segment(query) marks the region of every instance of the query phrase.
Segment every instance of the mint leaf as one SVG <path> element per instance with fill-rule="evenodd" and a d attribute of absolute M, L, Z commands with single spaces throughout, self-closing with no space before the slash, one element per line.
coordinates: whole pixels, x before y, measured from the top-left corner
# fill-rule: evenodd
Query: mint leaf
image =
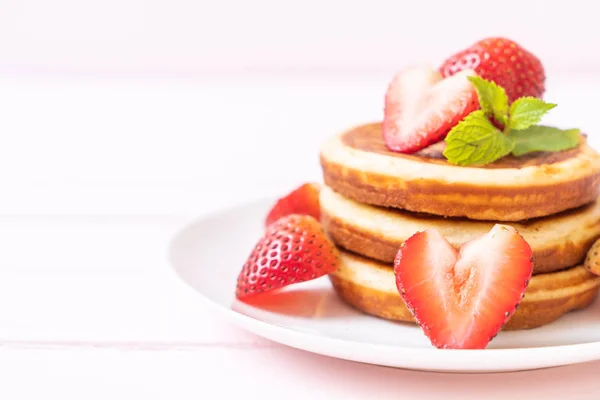
<path fill-rule="evenodd" d="M 443 154 L 450 162 L 459 165 L 482 165 L 492 162 L 509 154 L 514 148 L 514 139 L 504 134 L 499 130 L 487 119 L 483 110 L 477 110 L 470 114 L 450 131 L 445 140 L 447 145 Z"/>
<path fill-rule="evenodd" d="M 540 125 L 536 125 L 524 130 L 511 130 L 507 136 L 513 139 L 515 144 L 512 154 L 517 157 L 531 152 L 543 151 L 554 152 L 565 150 L 575 147 L 579 144 L 580 134 L 580 130 L 576 129 L 562 130 L 558 128 Z"/>
<path fill-rule="evenodd" d="M 484 79 L 478 76 L 471 76 L 467 79 L 472 83 L 476 90 L 478 95 L 480 105 L 485 114 L 493 117 L 504 125 L 507 124 L 509 105 L 508 107 L 508 98 L 504 89 L 493 82 Z"/>
<path fill-rule="evenodd" d="M 533 97 L 521 97 L 511 104 L 510 108 L 509 129 L 521 130 L 526 129 L 540 122 L 543 116 L 550 110 L 556 106 L 557 104 L 547 103 L 540 99 Z"/>

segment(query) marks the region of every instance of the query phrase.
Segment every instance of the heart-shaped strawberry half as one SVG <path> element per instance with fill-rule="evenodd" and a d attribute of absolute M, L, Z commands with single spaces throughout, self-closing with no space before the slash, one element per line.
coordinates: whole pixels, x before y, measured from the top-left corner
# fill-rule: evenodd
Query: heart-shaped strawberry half
<path fill-rule="evenodd" d="M 484 349 L 514 313 L 524 294 L 533 270 L 532 248 L 513 227 L 497 224 L 488 233 L 457 248 L 453 247 L 437 230 L 428 230 L 415 234 L 405 241 L 398 253 L 394 265 L 397 287 L 405 303 L 434 346 L 447 349 Z"/>
<path fill-rule="evenodd" d="M 414 153 L 432 144 L 444 139 L 448 132 L 470 113 L 479 108 L 479 101 L 475 89 L 467 77 L 477 74 L 471 70 L 463 70 L 450 77 L 444 79 L 440 73 L 431 68 L 423 67 L 409 67 L 397 73 L 388 87 L 385 99 L 384 117 L 382 126 L 384 140 L 388 149 L 395 152 L 408 153 Z"/>

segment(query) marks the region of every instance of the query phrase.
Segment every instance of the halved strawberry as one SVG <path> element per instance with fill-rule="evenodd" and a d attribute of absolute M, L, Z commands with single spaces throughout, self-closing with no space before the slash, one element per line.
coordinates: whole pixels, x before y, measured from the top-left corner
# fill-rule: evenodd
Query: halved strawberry
<path fill-rule="evenodd" d="M 406 241 L 398 252 L 394 266 L 397 287 L 404 301 L 433 345 L 439 348 L 484 349 L 514 313 L 524 294 L 533 270 L 532 250 L 529 245 L 513 227 L 497 224 L 485 235 L 469 242 L 456 249 L 436 230 L 428 230 L 415 234 Z"/>
<path fill-rule="evenodd" d="M 236 298 L 242 298 L 277 289 L 292 284 L 312 280 L 333 272 L 337 269 L 339 255 L 337 249 L 325 234 L 319 222 L 311 216 L 293 214 L 281 218 L 267 227 L 266 232 L 256 245 L 246 262 L 237 278 Z"/>
<path fill-rule="evenodd" d="M 383 124 L 383 135 L 388 150 L 405 153 L 413 153 L 445 138 L 449 131 L 471 112 L 479 108 L 477 93 L 466 77 L 475 75 L 474 71 L 466 70 L 444 80 L 437 71 L 426 67 L 409 67 L 396 74 L 389 86 L 386 94 Z"/>
<path fill-rule="evenodd" d="M 541 98 L 545 90 L 545 73 L 542 63 L 537 57 L 517 43 L 509 39 L 501 37 L 492 37 L 478 41 L 466 49 L 452 56 L 442 63 L 438 71 L 445 77 L 451 76 L 465 69 L 473 70 L 482 78 L 493 81 L 504 88 L 508 97 L 511 102 L 522 96 L 532 96 Z"/>
<path fill-rule="evenodd" d="M 265 224 L 267 226 L 284 216 L 295 214 L 309 215 L 314 217 L 315 219 L 320 220 L 320 207 L 319 196 L 320 186 L 316 183 L 305 183 L 278 200 L 268 213 Z"/>

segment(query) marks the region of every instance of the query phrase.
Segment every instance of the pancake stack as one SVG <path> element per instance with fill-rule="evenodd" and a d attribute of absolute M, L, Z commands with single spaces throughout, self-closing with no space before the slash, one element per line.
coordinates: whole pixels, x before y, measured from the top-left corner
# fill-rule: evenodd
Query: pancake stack
<path fill-rule="evenodd" d="M 372 123 L 358 126 L 331 138 L 322 147 L 320 157 L 325 185 L 320 192 L 321 221 L 327 234 L 340 250 L 341 262 L 337 272 L 328 275 L 336 291 L 345 302 L 366 313 L 391 320 L 414 322 L 414 318 L 406 307 L 397 290 L 393 271 L 393 261 L 402 243 L 416 232 L 435 228 L 452 244 L 457 246 L 485 234 L 497 223 L 512 225 L 527 241 L 533 250 L 534 262 L 533 276 L 518 309 L 503 329 L 508 330 L 535 328 L 553 322 L 569 311 L 585 308 L 596 299 L 600 286 L 600 278 L 581 266 L 592 243 L 600 237 L 600 156 L 587 142 L 583 134 L 577 148 L 553 153 L 533 153 L 517 158 L 508 156 L 483 167 L 464 167 L 452 165 L 444 159 L 443 141 L 411 155 L 388 151 L 382 138 L 381 123 Z"/>

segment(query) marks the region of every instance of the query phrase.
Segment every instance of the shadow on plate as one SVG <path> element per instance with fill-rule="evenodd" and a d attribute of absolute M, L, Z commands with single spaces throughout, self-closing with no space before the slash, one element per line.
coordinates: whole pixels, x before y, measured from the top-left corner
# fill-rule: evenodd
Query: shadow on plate
<path fill-rule="evenodd" d="M 356 316 L 361 314 L 341 301 L 331 288 L 298 288 L 265 293 L 252 297 L 242 301 L 236 300 L 232 305 L 232 310 L 248 315 L 258 311 L 264 311 L 288 316 L 297 317 L 318 319 L 348 317 Z"/>

